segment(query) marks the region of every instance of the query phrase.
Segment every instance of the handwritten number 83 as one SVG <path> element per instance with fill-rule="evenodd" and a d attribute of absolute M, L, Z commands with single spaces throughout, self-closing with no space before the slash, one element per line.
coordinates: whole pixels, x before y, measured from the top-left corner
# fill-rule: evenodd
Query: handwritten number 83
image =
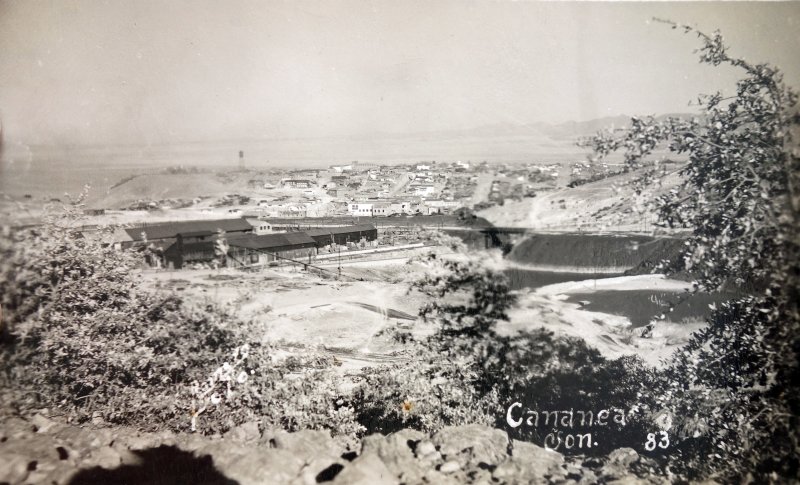
<path fill-rule="evenodd" d="M 653 451 L 657 447 L 665 449 L 669 446 L 669 438 L 667 432 L 661 430 L 658 434 L 662 437 L 656 442 L 656 434 L 650 432 L 647 436 L 647 440 L 645 444 L 645 449 L 648 451 Z"/>

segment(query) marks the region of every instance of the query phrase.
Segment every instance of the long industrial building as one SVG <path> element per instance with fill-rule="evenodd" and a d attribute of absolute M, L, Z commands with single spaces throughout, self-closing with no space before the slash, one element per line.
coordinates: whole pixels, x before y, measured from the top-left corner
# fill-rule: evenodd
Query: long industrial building
<path fill-rule="evenodd" d="M 159 223 L 127 228 L 123 230 L 118 242 L 123 249 L 146 241 L 164 249 L 169 247 L 177 241 L 178 235 L 182 235 L 184 243 L 199 242 L 210 239 L 220 231 L 224 231 L 227 237 L 253 233 L 254 227 L 244 218 L 232 218 L 228 219 L 199 220 Z"/>
<path fill-rule="evenodd" d="M 305 231 L 320 247 L 332 244 L 345 245 L 351 242 L 358 242 L 365 238 L 369 242 L 377 239 L 377 228 L 371 224 L 360 224 L 350 226 L 312 229 Z"/>
<path fill-rule="evenodd" d="M 233 267 L 262 265 L 281 260 L 307 261 L 317 254 L 318 250 L 332 244 L 346 246 L 352 243 L 368 242 L 377 240 L 377 230 L 372 224 L 360 224 L 351 226 L 323 228 L 310 230 L 259 235 L 252 233 L 226 233 L 224 238 L 228 248 L 226 255 L 227 265 Z M 188 233 L 176 233 L 173 243 L 163 251 L 163 259 L 166 267 L 177 269 L 193 264 L 207 264 L 219 259 L 217 243 L 219 234 L 206 231 L 193 231 Z M 164 230 L 163 234 L 172 234 Z"/>

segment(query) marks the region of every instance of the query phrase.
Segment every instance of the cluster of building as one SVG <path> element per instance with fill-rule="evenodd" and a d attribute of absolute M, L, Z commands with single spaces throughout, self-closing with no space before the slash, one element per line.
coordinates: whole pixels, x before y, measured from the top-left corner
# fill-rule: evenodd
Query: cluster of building
<path fill-rule="evenodd" d="M 329 196 L 345 201 L 347 214 L 351 216 L 382 217 L 401 215 L 424 215 L 449 213 L 460 207 L 469 206 L 471 202 L 471 192 L 464 190 L 452 190 L 455 187 L 470 185 L 452 181 L 470 177 L 464 173 L 470 168 L 469 162 L 458 162 L 446 164 L 438 164 L 434 162 L 395 166 L 368 166 L 354 162 L 348 165 L 336 165 L 330 168 L 335 172 L 330 175 L 325 186 Z"/>
<path fill-rule="evenodd" d="M 300 218 L 335 216 L 380 217 L 398 215 L 448 214 L 461 207 L 472 206 L 472 193 L 477 177 L 474 172 L 487 167 L 471 167 L 469 162 L 438 163 L 434 162 L 394 165 L 355 162 L 333 165 L 326 169 L 271 170 L 262 172 L 257 176 L 253 173 L 246 182 L 249 190 L 265 191 L 252 196 L 252 201 L 240 201 L 237 207 L 229 208 L 229 214 L 265 218 Z M 231 198 L 227 196 L 214 206 L 229 205 Z"/>
<path fill-rule="evenodd" d="M 146 205 L 128 208 L 152 210 L 161 209 L 196 208 L 209 212 L 227 212 L 227 216 L 244 216 L 264 219 L 275 218 L 299 219 L 349 216 L 354 217 L 388 217 L 406 215 L 454 214 L 461 207 L 477 209 L 503 203 L 507 199 L 518 200 L 555 187 L 564 164 L 495 164 L 462 162 L 429 162 L 409 164 L 381 165 L 356 161 L 322 168 L 285 170 L 275 169 L 239 173 L 241 180 L 229 174 L 216 174 L 223 182 L 232 184 L 236 180 L 247 187 L 247 195 L 227 194 L 220 196 L 204 196 L 191 200 L 163 201 L 147 201 Z M 588 169 L 582 164 L 574 164 L 572 178 L 583 175 Z"/>
<path fill-rule="evenodd" d="M 271 224 L 266 221 L 238 218 L 234 219 L 201 220 L 164 223 L 123 229 L 116 242 L 121 248 L 138 247 L 147 249 L 150 262 L 155 266 L 179 269 L 189 266 L 223 261 L 228 267 L 258 266 L 286 260 L 302 262 L 311 260 L 320 251 L 333 251 L 339 246 L 346 248 L 364 247 L 378 240 L 377 228 L 370 224 L 362 224 L 338 227 L 327 227 L 291 232 L 274 232 Z"/>
<path fill-rule="evenodd" d="M 383 217 L 387 217 L 401 215 L 422 215 L 445 214 L 449 213 L 462 206 L 461 202 L 455 201 L 448 201 L 439 199 L 427 200 L 412 200 L 411 201 L 405 200 L 375 200 L 355 201 L 348 204 L 348 214 L 352 216 Z"/>

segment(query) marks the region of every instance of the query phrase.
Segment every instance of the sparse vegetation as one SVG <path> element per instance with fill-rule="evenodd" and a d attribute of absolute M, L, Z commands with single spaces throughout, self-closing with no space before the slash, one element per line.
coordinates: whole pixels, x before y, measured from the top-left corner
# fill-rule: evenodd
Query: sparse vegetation
<path fill-rule="evenodd" d="M 640 390 L 653 380 L 653 373 L 636 358 L 606 359 L 580 339 L 560 337 L 542 329 L 505 337 L 497 333 L 497 322 L 508 319 L 507 312 L 515 301 L 504 275 L 486 266 L 476 259 L 439 261 L 434 258 L 426 276 L 412 284 L 412 288 L 427 295 L 430 302 L 421 309 L 422 317 L 437 329 L 431 336 L 417 343 L 413 351 L 417 358 L 413 363 L 372 372 L 357 394 L 356 408 L 360 413 L 359 420 L 369 431 L 390 432 L 407 426 L 430 432 L 449 425 L 480 423 L 506 428 L 506 409 L 513 401 L 522 401 L 532 409 L 599 409 L 617 407 L 629 410 L 636 406 Z M 614 435 L 592 450 L 575 450 L 576 453 L 605 453 L 617 447 L 638 444 L 648 421 L 646 415 L 631 413 L 627 425 L 618 427 Z M 515 437 L 544 445 L 546 432 L 536 428 L 511 430 Z"/>
<path fill-rule="evenodd" d="M 191 310 L 175 294 L 142 292 L 133 273 L 137 264 L 135 253 L 118 251 L 95 240 L 83 238 L 72 230 L 80 206 L 77 202 L 32 231 L 5 232 L 0 239 L 0 287 L 7 337 L 0 352 L 3 412 L 24 413 L 45 407 L 75 423 L 94 421 L 134 426 L 149 430 L 162 429 L 189 430 L 196 415 L 196 428 L 205 433 L 220 432 L 249 420 L 293 430 L 302 428 L 323 429 L 354 435 L 359 431 L 350 406 L 340 395 L 329 365 L 295 380 L 287 376 L 298 367 L 298 361 L 274 361 L 271 348 L 252 340 L 252 325 L 215 306 Z M 199 400 L 192 400 L 194 382 L 207 382 L 214 370 L 234 361 L 233 356 L 246 345 L 250 348 L 239 370 L 247 375 L 224 401 L 211 402 L 211 392 L 201 417 L 197 415 Z"/>

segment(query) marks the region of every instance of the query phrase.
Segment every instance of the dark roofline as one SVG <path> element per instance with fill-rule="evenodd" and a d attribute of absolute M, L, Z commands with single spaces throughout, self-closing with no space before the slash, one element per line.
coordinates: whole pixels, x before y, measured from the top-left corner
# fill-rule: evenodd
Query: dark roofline
<path fill-rule="evenodd" d="M 377 230 L 375 226 L 371 224 L 357 224 L 357 225 L 322 228 L 313 229 L 305 231 L 310 237 L 334 234 L 340 234 L 362 232 L 368 232 Z"/>
<path fill-rule="evenodd" d="M 228 239 L 228 244 L 232 247 L 237 247 L 255 249 L 261 249 L 291 247 L 295 247 L 299 249 L 316 246 L 316 242 L 309 236 L 301 231 L 296 233 L 279 233 L 263 235 L 245 235 Z"/>
<path fill-rule="evenodd" d="M 124 230 L 134 241 L 138 241 L 142 240 L 141 233 L 145 231 L 148 239 L 160 239 L 175 238 L 180 233 L 187 233 L 203 231 L 207 231 L 216 232 L 220 229 L 229 232 L 252 231 L 252 225 L 246 221 L 244 217 L 235 218 L 206 220 L 174 221 L 149 225 L 126 228 Z"/>

